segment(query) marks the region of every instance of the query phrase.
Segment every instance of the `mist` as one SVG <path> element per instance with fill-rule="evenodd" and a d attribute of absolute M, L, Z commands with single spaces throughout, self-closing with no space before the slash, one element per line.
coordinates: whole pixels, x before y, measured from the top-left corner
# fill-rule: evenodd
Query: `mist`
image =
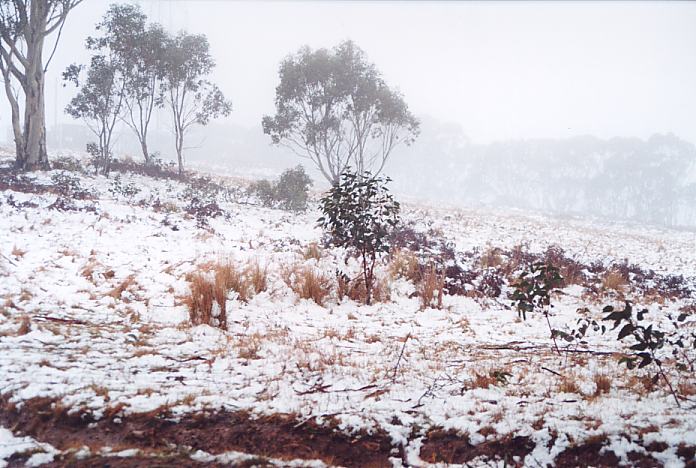
<path fill-rule="evenodd" d="M 394 190 L 403 197 L 462 206 L 487 206 L 533 210 L 547 213 L 605 217 L 674 226 L 696 226 L 696 130 L 694 110 L 696 106 L 696 5 L 691 3 L 499 2 L 252 2 L 137 0 L 151 20 L 174 32 L 181 30 L 207 35 L 216 64 L 212 78 L 232 101 L 232 114 L 192 133 L 185 157 L 190 163 L 249 177 L 269 177 L 302 162 L 320 187 L 327 186 L 309 162 L 273 145 L 261 129 L 262 116 L 273 114 L 279 62 L 303 46 L 330 48 L 350 38 L 364 50 L 390 86 L 399 90 L 412 112 L 422 121 L 421 134 L 413 145 L 396 148 L 384 172 L 394 179 Z M 62 111 L 77 90 L 62 83 L 61 74 L 69 64 L 89 62 L 85 42 L 111 2 L 90 0 L 78 7 L 68 20 L 45 83 L 50 151 L 83 151 L 88 138 L 84 127 Z M 168 113 L 161 111 L 155 116 L 151 144 L 164 160 L 175 158 Z M 137 142 L 125 127 L 117 129 L 116 154 L 139 159 Z M 4 99 L 0 101 L 0 139 L 10 145 L 9 109 Z"/>

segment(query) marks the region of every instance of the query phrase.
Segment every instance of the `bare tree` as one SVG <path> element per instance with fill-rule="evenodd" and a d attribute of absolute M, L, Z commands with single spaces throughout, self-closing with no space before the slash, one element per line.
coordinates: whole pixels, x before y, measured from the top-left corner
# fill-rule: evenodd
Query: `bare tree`
<path fill-rule="evenodd" d="M 376 175 L 382 171 L 393 149 L 400 143 L 411 144 L 418 135 L 419 122 L 410 112 L 402 96 L 388 87 L 373 64 L 368 62 L 364 52 L 351 41 L 345 41 L 331 51 L 324 49 L 313 51 L 307 47 L 282 61 L 280 68 L 280 83 L 276 89 L 276 115 L 263 117 L 263 131 L 270 136 L 274 144 L 282 144 L 300 156 L 311 160 L 330 183 L 337 184 L 342 173 L 351 165 L 359 176 L 369 171 Z"/>
<path fill-rule="evenodd" d="M 3 78 L 5 91 L 10 104 L 13 130 L 16 148 L 16 164 L 19 169 L 29 170 L 48 167 L 48 157 L 46 147 L 45 102 L 44 91 L 45 73 L 56 50 L 66 18 L 71 10 L 84 0 L 0 0 L 0 70 Z M 57 32 L 50 56 L 45 63 L 43 58 L 44 47 L 47 37 Z M 22 109 L 21 96 L 25 97 Z M 22 110 L 24 114 L 23 120 L 21 114 Z"/>

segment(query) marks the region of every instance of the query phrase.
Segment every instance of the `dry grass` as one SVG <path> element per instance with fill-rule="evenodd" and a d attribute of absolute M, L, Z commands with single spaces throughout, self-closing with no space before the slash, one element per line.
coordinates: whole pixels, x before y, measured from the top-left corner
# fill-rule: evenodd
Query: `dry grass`
<path fill-rule="evenodd" d="M 609 376 L 602 373 L 598 373 L 593 376 L 593 380 L 595 384 L 596 388 L 595 389 L 594 396 L 597 397 L 603 394 L 608 394 L 611 389 L 611 380 Z"/>
<path fill-rule="evenodd" d="M 312 300 L 322 307 L 331 292 L 331 279 L 327 277 L 314 267 L 294 265 L 292 266 L 285 266 L 281 268 L 281 275 L 286 285 L 302 299 L 308 299 Z"/>
<path fill-rule="evenodd" d="M 312 242 L 303 250 L 302 255 L 305 261 L 306 260 L 314 259 L 318 261 L 322 258 L 323 254 L 322 250 L 316 242 Z"/>
<path fill-rule="evenodd" d="M 688 382 L 680 382 L 677 386 L 677 393 L 683 396 L 689 397 L 696 395 L 696 384 Z"/>
<path fill-rule="evenodd" d="M 443 305 L 443 301 L 445 281 L 445 277 L 444 273 L 439 273 L 435 267 L 431 265 L 423 273 L 421 280 L 417 286 L 417 291 L 420 298 L 421 310 L 428 308 L 434 308 L 441 309 Z"/>
<path fill-rule="evenodd" d="M 343 275 L 337 275 L 336 282 L 336 288 L 338 300 L 341 301 L 347 297 L 355 302 L 366 303 L 367 299 L 367 292 L 364 280 L 360 277 L 352 281 Z M 381 278 L 375 277 L 372 287 L 371 296 L 372 303 L 387 302 L 391 300 L 391 290 L 388 278 Z"/>
<path fill-rule="evenodd" d="M 261 266 L 261 265 L 257 258 L 256 260 L 250 262 L 245 271 L 247 280 L 255 295 L 267 290 L 268 284 L 268 269 L 267 265 Z"/>
<path fill-rule="evenodd" d="M 578 384 L 575 376 L 571 374 L 571 375 L 564 376 L 558 386 L 558 392 L 565 393 L 582 394 L 579 384 Z"/>
<path fill-rule="evenodd" d="M 243 302 L 247 302 L 252 296 L 251 286 L 245 275 L 229 260 L 222 262 L 213 264 L 211 268 L 214 274 L 218 300 L 221 301 L 223 296 L 225 301 L 230 290 L 237 292 L 237 298 Z"/>
<path fill-rule="evenodd" d="M 414 253 L 408 250 L 399 249 L 393 253 L 389 264 L 389 273 L 394 278 L 402 277 L 414 283 L 414 284 L 418 282 L 420 275 L 418 258 Z"/>
<path fill-rule="evenodd" d="M 238 348 L 238 356 L 243 359 L 252 360 L 259 359 L 260 357 L 258 353 L 260 351 L 262 343 L 262 337 L 258 332 L 250 335 L 247 335 L 240 338 L 237 344 Z"/>
<path fill-rule="evenodd" d="M 628 285 L 627 279 L 619 272 L 615 270 L 608 270 L 602 278 L 602 291 L 614 291 L 622 295 Z"/>
<path fill-rule="evenodd" d="M 482 255 L 479 261 L 480 266 L 482 269 L 495 268 L 501 266 L 503 263 L 503 259 L 501 255 L 501 249 L 497 248 L 489 247 Z"/>
<path fill-rule="evenodd" d="M 493 375 L 489 374 L 485 374 L 474 373 L 474 377 L 471 382 L 471 388 L 488 388 L 495 385 L 499 382 Z"/>
<path fill-rule="evenodd" d="M 126 278 L 117 286 L 107 293 L 107 295 L 112 297 L 115 299 L 120 299 L 123 292 L 129 289 L 133 285 L 135 284 L 134 275 L 130 275 Z"/>
<path fill-rule="evenodd" d="M 21 249 L 16 246 L 14 246 L 11 252 L 11 255 L 18 259 L 23 257 L 27 252 L 27 251 Z"/>
<path fill-rule="evenodd" d="M 20 321 L 20 325 L 18 329 L 15 334 L 17 336 L 22 336 L 28 334 L 31 330 L 31 323 L 30 319 L 28 315 L 23 315 Z"/>
<path fill-rule="evenodd" d="M 201 271 L 188 275 L 187 279 L 190 283 L 190 294 L 184 299 L 184 303 L 188 306 L 190 322 L 194 325 L 206 324 L 227 330 L 227 298 L 230 290 L 234 287 L 240 287 L 240 275 L 235 267 L 230 262 L 211 266 L 210 272 L 206 272 L 206 267 Z"/>

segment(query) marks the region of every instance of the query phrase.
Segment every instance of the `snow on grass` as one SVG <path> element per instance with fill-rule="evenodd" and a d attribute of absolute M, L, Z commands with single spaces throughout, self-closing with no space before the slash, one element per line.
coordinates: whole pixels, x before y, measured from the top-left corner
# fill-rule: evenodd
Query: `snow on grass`
<path fill-rule="evenodd" d="M 315 266 L 331 276 L 343 260 L 342 252 L 329 250 L 321 260 L 303 258 L 302 249 L 321 238 L 315 209 L 298 214 L 221 201 L 227 216 L 210 219 L 210 229 L 200 229 L 184 210 L 183 183 L 122 173 L 121 180 L 142 189 L 132 200 L 109 193 L 112 182 L 101 177 L 81 176 L 81 183 L 98 193 L 97 201 L 76 201 L 77 206 L 95 205 L 97 212 L 48 210 L 56 195 L 11 194 L 17 202 L 34 201 L 40 208 L 15 209 L 3 202 L 8 192 L 0 194 L 0 297 L 4 302 L 0 315 L 0 391 L 17 403 L 36 397 L 61 398 L 65 405 L 88 408 L 97 418 L 122 404 L 124 413 L 146 412 L 167 406 L 175 415 L 202 409 L 250 410 L 253 414 L 292 413 L 301 418 L 337 418 L 345 431 L 384 428 L 396 442 L 408 443 L 415 428 L 441 427 L 467 434 L 473 444 L 510 434 L 531 436 L 538 444 L 530 456 L 543 467 L 567 446 L 600 434 L 607 435 L 618 457 L 634 447 L 620 438 L 627 435 L 676 446 L 681 443 L 696 444 L 696 416 L 690 408 L 678 409 L 663 389 L 645 392 L 611 356 L 554 355 L 544 318 L 533 316 L 522 322 L 506 300 L 477 300 L 468 297 L 446 296 L 443 310 L 421 309 L 410 282 L 392 280 L 390 302 L 366 306 L 332 297 L 324 307 L 297 297 L 282 280 L 282 266 L 295 263 Z M 491 246 L 508 248 L 525 242 L 534 252 L 556 243 L 583 261 L 624 259 L 659 272 L 696 277 L 696 233 L 498 212 L 443 210 L 414 205 L 407 207 L 403 217 L 425 229 L 439 230 L 461 250 Z M 186 276 L 207 262 L 230 258 L 241 265 L 254 259 L 269 267 L 269 288 L 244 303 L 231 297 L 227 304 L 228 332 L 202 325 L 190 328 L 184 298 L 189 292 Z M 580 289 L 570 287 L 557 300 L 552 325 L 559 328 L 573 326 L 584 303 Z M 509 381 L 478 388 L 476 378 L 497 372 L 509 372 Z M 590 349 L 618 352 L 617 343 L 598 336 L 589 338 Z M 572 376 L 580 393 L 561 392 L 559 378 L 547 369 Z M 594 395 L 594 377 L 599 373 L 611 376 L 610 393 Z M 676 310 L 683 302 L 649 305 L 657 314 Z M 665 464 L 678 461 L 674 450 L 661 453 Z M 155 198 L 169 207 L 158 213 L 149 206 Z M 29 331 L 19 334 L 21 317 L 28 317 Z M 38 181 L 50 182 L 51 172 L 36 175 Z"/>

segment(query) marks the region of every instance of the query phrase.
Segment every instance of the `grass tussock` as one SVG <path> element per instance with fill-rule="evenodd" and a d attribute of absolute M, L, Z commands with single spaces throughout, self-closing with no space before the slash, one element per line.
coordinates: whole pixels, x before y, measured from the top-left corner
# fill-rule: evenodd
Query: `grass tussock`
<path fill-rule="evenodd" d="M 602 373 L 598 373 L 593 376 L 593 380 L 595 384 L 595 389 L 594 396 L 597 397 L 603 394 L 608 394 L 611 389 L 611 380 L 609 376 Z"/>
<path fill-rule="evenodd" d="M 444 273 L 440 273 L 432 264 L 424 270 L 421 280 L 417 286 L 417 290 L 421 305 L 421 310 L 429 308 L 434 308 L 441 309 L 443 306 L 443 301 L 445 281 L 445 277 Z"/>
<path fill-rule="evenodd" d="M 392 254 L 389 266 L 389 273 L 394 278 L 402 277 L 414 283 L 414 284 L 418 282 L 420 275 L 419 262 L 417 256 L 411 251 L 404 249 L 398 249 Z"/>
<path fill-rule="evenodd" d="M 628 285 L 628 281 L 626 277 L 620 272 L 616 270 L 609 270 L 603 275 L 602 280 L 602 291 L 613 291 L 622 294 L 626 289 Z"/>
<path fill-rule="evenodd" d="M 286 285 L 302 299 L 307 299 L 312 300 L 319 305 L 323 306 L 326 299 L 331 293 L 331 279 L 315 268 L 307 266 L 292 265 L 294 266 L 286 266 L 281 269 L 281 275 Z"/>
<path fill-rule="evenodd" d="M 230 260 L 219 262 L 207 262 L 200 265 L 197 271 L 186 276 L 190 284 L 190 294 L 184 299 L 184 303 L 188 306 L 190 319 L 192 325 L 205 324 L 218 327 L 225 330 L 227 326 L 227 302 L 231 292 L 236 293 L 236 298 L 242 302 L 248 302 L 254 295 L 266 290 L 268 286 L 268 270 L 266 265 L 262 266 L 258 260 L 250 261 L 245 268 L 241 268 Z"/>
<path fill-rule="evenodd" d="M 247 280 L 254 294 L 258 294 L 268 289 L 268 269 L 267 265 L 263 265 L 256 259 L 248 263 L 245 273 Z"/>
<path fill-rule="evenodd" d="M 322 259 L 323 255 L 323 251 L 317 242 L 312 242 L 302 251 L 302 255 L 304 260 L 308 260 L 313 259 L 318 261 Z"/>
<path fill-rule="evenodd" d="M 352 280 L 344 274 L 338 274 L 336 278 L 336 291 L 338 300 L 342 301 L 347 298 L 360 303 L 366 303 L 367 296 L 367 292 L 364 281 L 362 277 Z M 391 300 L 391 290 L 388 278 L 384 278 L 376 277 L 372 286 L 371 297 L 372 303 L 383 303 Z"/>

